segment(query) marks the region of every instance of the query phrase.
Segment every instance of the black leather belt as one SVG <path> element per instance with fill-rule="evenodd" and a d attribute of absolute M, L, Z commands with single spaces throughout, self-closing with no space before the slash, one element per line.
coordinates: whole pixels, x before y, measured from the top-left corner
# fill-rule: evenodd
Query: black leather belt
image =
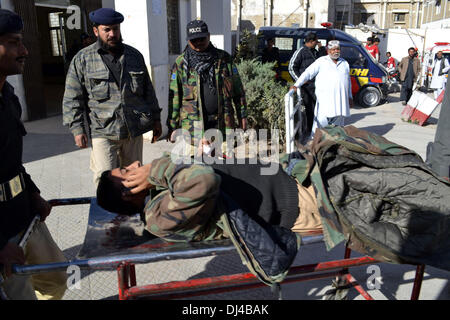
<path fill-rule="evenodd" d="M 23 192 L 25 188 L 25 181 L 21 172 L 17 176 L 8 181 L 1 183 L 0 184 L 0 202 L 4 202 L 12 200 Z"/>

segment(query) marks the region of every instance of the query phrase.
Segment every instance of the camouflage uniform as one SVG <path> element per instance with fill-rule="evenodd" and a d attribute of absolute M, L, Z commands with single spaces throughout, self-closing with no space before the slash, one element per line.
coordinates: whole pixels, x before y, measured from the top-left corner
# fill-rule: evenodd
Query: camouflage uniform
<path fill-rule="evenodd" d="M 149 201 L 144 209 L 147 229 L 152 233 L 160 237 L 174 241 L 193 241 L 217 239 L 221 237 L 221 230 L 215 226 L 220 216 L 220 210 L 217 210 L 217 199 L 219 195 L 221 179 L 214 171 L 212 167 L 202 164 L 187 165 L 173 163 L 170 154 L 167 153 L 162 157 L 153 161 L 148 181 L 157 188 L 158 194 Z"/>
<path fill-rule="evenodd" d="M 286 156 L 280 160 L 288 172 L 304 185 L 312 184 L 315 190 L 323 227 L 324 238 L 328 251 L 343 241 L 348 242 L 350 248 L 360 253 L 369 255 L 380 261 L 393 263 L 425 264 L 450 271 L 450 240 L 448 236 L 450 228 L 450 183 L 434 174 L 417 153 L 375 134 L 350 126 L 344 127 L 328 127 L 317 130 L 309 150 L 302 154 L 306 159 L 289 160 Z"/>
<path fill-rule="evenodd" d="M 169 105 L 167 124 L 170 132 L 181 128 L 188 131 L 194 139 L 194 145 L 197 145 L 197 139 L 202 137 L 193 135 L 195 134 L 203 134 L 204 124 L 204 120 L 202 108 L 202 102 L 200 98 L 200 88 L 201 82 L 198 73 L 193 69 L 188 70 L 184 54 L 177 58 L 173 68 L 170 82 Z M 218 89 L 218 111 L 217 118 L 218 124 L 217 128 L 221 131 L 225 138 L 226 129 L 235 129 L 235 124 L 233 102 L 237 111 L 237 115 L 238 119 L 247 118 L 247 110 L 244 90 L 241 81 L 237 68 L 232 61 L 231 57 L 227 52 L 217 49 L 218 58 L 214 65 L 216 85 Z"/>
<path fill-rule="evenodd" d="M 137 137 L 153 129 L 153 121 L 160 121 L 160 108 L 142 55 L 136 49 L 124 44 L 124 53 L 120 59 L 122 67 L 122 74 L 119 87 L 98 52 L 100 48 L 98 42 L 81 50 L 73 59 L 69 68 L 66 81 L 66 88 L 63 100 L 63 123 L 68 126 L 74 136 L 87 133 L 84 124 L 84 114 L 88 109 L 90 118 L 92 138 L 106 138 L 112 140 L 118 140 Z"/>

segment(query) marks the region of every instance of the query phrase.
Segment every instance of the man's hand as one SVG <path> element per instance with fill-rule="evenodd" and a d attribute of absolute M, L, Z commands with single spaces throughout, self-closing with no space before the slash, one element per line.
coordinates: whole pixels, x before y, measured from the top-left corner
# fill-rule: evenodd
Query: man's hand
<path fill-rule="evenodd" d="M 295 86 L 291 86 L 290 88 L 290 92 L 292 90 L 296 91 L 298 88 Z"/>
<path fill-rule="evenodd" d="M 40 215 L 41 219 L 42 220 L 39 221 L 44 222 L 50 213 L 52 209 L 52 207 L 49 202 L 48 202 L 42 198 L 40 194 L 36 192 L 35 192 L 31 194 L 31 203 L 33 210 L 33 212 L 35 212 Z"/>
<path fill-rule="evenodd" d="M 153 136 L 152 143 L 155 143 L 159 138 L 162 134 L 162 126 L 160 121 L 155 121 L 153 127 Z"/>
<path fill-rule="evenodd" d="M 78 148 L 83 149 L 87 148 L 88 144 L 88 139 L 86 134 L 83 134 L 75 136 L 75 143 Z"/>
<path fill-rule="evenodd" d="M 8 277 L 12 275 L 11 266 L 13 264 L 17 264 L 21 265 L 25 264 L 25 256 L 22 248 L 20 248 L 17 244 L 11 243 L 7 243 L 4 248 L 0 250 L 0 265 L 3 265 L 4 270 L 6 277 Z"/>
<path fill-rule="evenodd" d="M 154 187 L 153 185 L 148 182 L 148 178 L 150 174 L 151 164 L 149 164 L 142 166 L 140 162 L 136 162 L 124 169 L 127 170 L 126 176 L 126 180 L 121 183 L 130 190 L 126 192 L 123 196 L 124 196 L 124 200 L 127 200 L 127 196 L 135 195 L 145 190 L 148 190 Z"/>
<path fill-rule="evenodd" d="M 204 154 L 205 154 L 209 156 L 214 156 L 214 149 L 211 148 L 211 142 L 204 138 L 202 138 L 197 149 L 197 156 L 200 157 Z"/>

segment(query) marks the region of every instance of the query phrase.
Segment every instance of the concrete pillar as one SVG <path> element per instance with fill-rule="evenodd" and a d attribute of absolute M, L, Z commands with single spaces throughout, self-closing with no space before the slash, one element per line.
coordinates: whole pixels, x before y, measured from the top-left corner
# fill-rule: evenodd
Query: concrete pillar
<path fill-rule="evenodd" d="M 110 8 L 115 9 L 115 5 L 114 0 L 102 0 L 102 7 L 105 8 Z"/>
<path fill-rule="evenodd" d="M 231 50 L 232 46 L 231 41 L 231 1 L 223 0 L 205 0 L 201 2 L 201 18 L 207 23 L 209 31 L 211 35 L 211 41 L 217 48 L 222 49 L 226 51 L 231 54 Z"/>
<path fill-rule="evenodd" d="M 163 134 L 167 134 L 167 129 L 165 122 L 167 117 L 169 86 L 169 68 L 168 45 L 167 23 L 166 0 L 133 0 L 133 4 L 130 6 L 130 0 L 115 0 L 115 10 L 123 14 L 125 19 L 121 26 L 121 32 L 125 43 L 139 50 L 144 57 L 147 67 L 149 71 L 159 104 L 162 109 L 161 120 L 163 127 Z"/>

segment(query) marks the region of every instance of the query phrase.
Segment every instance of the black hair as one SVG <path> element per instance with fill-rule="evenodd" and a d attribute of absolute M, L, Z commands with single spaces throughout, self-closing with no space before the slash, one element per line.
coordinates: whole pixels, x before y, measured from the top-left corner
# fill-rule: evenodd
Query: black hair
<path fill-rule="evenodd" d="M 316 41 L 317 39 L 317 35 L 315 33 L 311 32 L 310 32 L 306 35 L 305 39 L 305 43 L 307 43 L 311 41 Z"/>
<path fill-rule="evenodd" d="M 408 50 L 408 53 L 411 49 L 412 50 L 416 51 L 414 47 L 410 47 Z"/>
<path fill-rule="evenodd" d="M 372 37 L 368 37 L 367 40 L 368 41 L 369 41 L 373 42 L 373 38 Z"/>
<path fill-rule="evenodd" d="M 97 189 L 97 204 L 104 209 L 110 212 L 119 214 L 124 215 L 135 215 L 138 211 L 133 204 L 122 199 L 122 190 L 116 187 L 111 177 L 111 171 L 105 171 L 101 175 Z"/>

